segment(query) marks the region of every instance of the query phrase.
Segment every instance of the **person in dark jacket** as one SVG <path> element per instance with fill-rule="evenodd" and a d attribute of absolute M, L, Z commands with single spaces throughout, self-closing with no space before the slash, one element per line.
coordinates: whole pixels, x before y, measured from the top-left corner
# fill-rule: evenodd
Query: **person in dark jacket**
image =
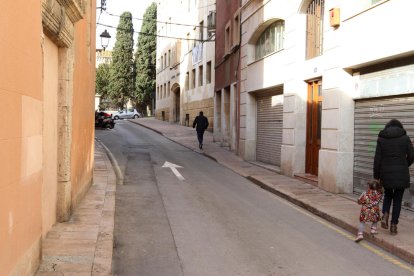
<path fill-rule="evenodd" d="M 199 148 L 202 149 L 203 143 L 203 138 L 204 132 L 207 128 L 209 124 L 208 119 L 204 116 L 202 111 L 200 111 L 198 117 L 197 115 L 193 123 L 193 128 L 196 128 L 198 141 L 199 141 Z"/>
<path fill-rule="evenodd" d="M 397 234 L 397 226 L 400 214 L 402 201 L 404 190 L 410 186 L 409 166 L 414 162 L 414 148 L 401 122 L 395 119 L 393 119 L 388 122 L 383 130 L 381 130 L 378 136 L 373 168 L 374 178 L 381 181 L 385 191 L 382 212 L 383 214 L 381 224 L 383 228 L 388 229 L 388 223 L 391 204 L 393 205 L 390 232 L 393 236 Z"/>

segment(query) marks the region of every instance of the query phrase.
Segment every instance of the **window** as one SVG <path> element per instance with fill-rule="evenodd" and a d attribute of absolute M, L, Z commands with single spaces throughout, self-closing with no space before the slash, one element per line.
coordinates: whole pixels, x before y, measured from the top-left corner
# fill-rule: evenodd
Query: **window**
<path fill-rule="evenodd" d="M 190 33 L 187 33 L 186 37 L 187 43 L 187 51 L 188 53 L 191 49 L 191 46 Z"/>
<path fill-rule="evenodd" d="M 171 96 L 170 95 L 171 86 L 170 88 L 170 82 L 168 82 L 167 90 L 168 88 L 167 93 L 167 97 Z"/>
<path fill-rule="evenodd" d="M 203 84 L 203 66 L 201 66 L 203 65 L 199 66 L 198 82 L 198 86 L 202 86 Z"/>
<path fill-rule="evenodd" d="M 171 50 L 168 50 L 168 66 L 171 66 Z"/>
<path fill-rule="evenodd" d="M 255 47 L 255 58 L 256 60 L 261 58 L 272 53 L 279 51 L 283 49 L 284 39 L 284 20 L 280 20 L 273 23 L 268 27 L 265 30 L 260 36 L 257 41 Z"/>
<path fill-rule="evenodd" d="M 228 54 L 230 52 L 231 46 L 231 39 L 230 22 L 228 23 L 227 24 L 225 28 L 225 54 Z"/>
<path fill-rule="evenodd" d="M 158 101 L 159 97 L 159 87 L 157 87 L 156 90 L 156 98 Z"/>
<path fill-rule="evenodd" d="M 196 88 L 195 87 L 195 83 L 196 73 L 196 69 L 194 69 L 192 70 L 191 79 L 191 85 L 190 89 Z"/>
<path fill-rule="evenodd" d="M 163 98 L 165 98 L 167 93 L 166 84 L 165 82 L 164 87 L 164 91 Z"/>
<path fill-rule="evenodd" d="M 163 56 L 161 56 L 161 71 L 164 67 L 164 63 Z"/>
<path fill-rule="evenodd" d="M 202 20 L 199 25 L 199 38 L 200 42 L 204 40 L 204 23 Z"/>
<path fill-rule="evenodd" d="M 207 61 L 206 68 L 206 82 L 207 84 L 211 83 L 211 61 L 209 61 L 208 63 Z"/>
<path fill-rule="evenodd" d="M 185 90 L 188 91 L 189 89 L 189 72 L 186 72 L 185 81 Z"/>
<path fill-rule="evenodd" d="M 323 51 L 322 44 L 323 46 L 323 22 L 324 4 L 324 0 L 313 0 L 309 5 L 306 12 L 307 16 L 307 36 L 306 41 L 307 45 L 306 50 L 306 58 L 308 59 L 316 57 L 322 55 Z"/>
<path fill-rule="evenodd" d="M 168 54 L 164 53 L 164 68 L 168 67 L 167 66 L 167 55 Z"/>
<path fill-rule="evenodd" d="M 195 40 L 197 36 L 196 33 L 196 28 L 195 26 L 191 35 L 192 40 L 190 40 L 190 49 L 193 49 L 195 46 Z"/>
<path fill-rule="evenodd" d="M 240 26 L 239 13 L 238 11 L 234 17 L 233 22 L 233 46 L 235 46 L 239 44 L 240 38 Z"/>
<path fill-rule="evenodd" d="M 163 86 L 161 83 L 160 88 L 159 99 L 162 99 L 162 95 L 163 91 L 162 93 L 163 88 L 162 90 Z"/>

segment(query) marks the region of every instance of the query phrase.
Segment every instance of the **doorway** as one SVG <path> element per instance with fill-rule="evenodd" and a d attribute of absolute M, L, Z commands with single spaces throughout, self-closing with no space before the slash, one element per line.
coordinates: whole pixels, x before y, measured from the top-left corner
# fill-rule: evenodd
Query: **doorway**
<path fill-rule="evenodd" d="M 175 92 L 175 102 L 174 106 L 175 112 L 175 122 L 178 123 L 180 122 L 180 87 L 177 87 L 174 92 Z"/>
<path fill-rule="evenodd" d="M 318 176 L 319 151 L 321 146 L 321 128 L 322 106 L 322 81 L 320 80 L 308 82 L 308 91 L 307 114 L 307 120 L 306 143 L 306 165 L 305 169 L 307 173 Z"/>

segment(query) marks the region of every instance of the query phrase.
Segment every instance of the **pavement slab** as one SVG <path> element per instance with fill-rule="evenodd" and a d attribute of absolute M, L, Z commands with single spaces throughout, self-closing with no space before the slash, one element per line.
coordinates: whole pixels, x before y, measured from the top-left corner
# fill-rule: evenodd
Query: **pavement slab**
<path fill-rule="evenodd" d="M 42 258 L 41 263 L 36 275 L 41 276 L 54 276 L 61 275 L 65 276 L 102 275 L 111 275 L 112 265 L 114 218 L 115 208 L 115 200 L 116 180 L 115 173 L 104 149 L 99 143 L 95 143 L 94 182 L 90 188 L 82 201 L 74 211 L 69 221 L 64 223 L 58 223 L 52 227 L 42 242 Z"/>

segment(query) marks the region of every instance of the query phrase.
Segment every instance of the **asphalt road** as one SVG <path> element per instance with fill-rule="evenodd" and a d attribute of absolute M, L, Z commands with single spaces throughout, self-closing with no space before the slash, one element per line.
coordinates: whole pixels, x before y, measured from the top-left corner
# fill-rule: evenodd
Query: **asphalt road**
<path fill-rule="evenodd" d="M 260 188 L 210 159 L 177 144 L 152 131 L 126 121 L 119 121 L 113 130 L 96 130 L 96 137 L 107 146 L 115 157 L 124 178 L 124 185 L 118 185 L 116 194 L 115 239 L 113 275 L 173 276 L 178 275 L 194 276 L 203 275 L 213 276 L 221 275 L 412 275 L 413 267 L 372 245 L 362 246 L 353 242 L 340 229 Z M 172 168 L 163 167 L 166 161 L 181 166 L 174 173 Z"/>

